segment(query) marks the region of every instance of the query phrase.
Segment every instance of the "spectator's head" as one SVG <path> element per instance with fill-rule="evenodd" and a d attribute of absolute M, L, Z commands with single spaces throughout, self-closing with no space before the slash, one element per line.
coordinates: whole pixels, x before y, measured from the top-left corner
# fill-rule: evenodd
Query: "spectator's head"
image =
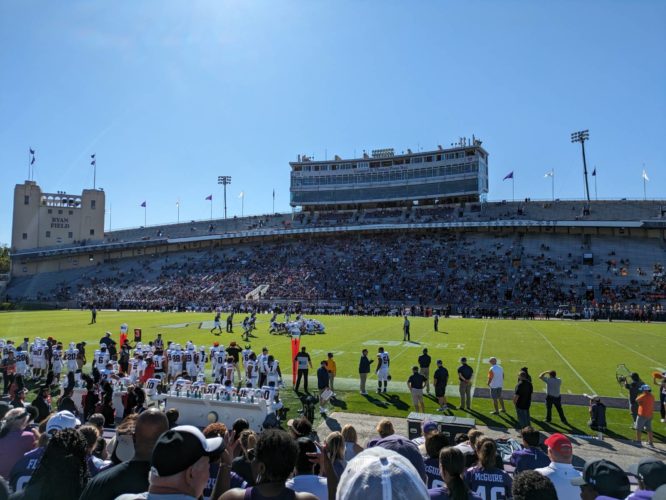
<path fill-rule="evenodd" d="M 19 408 L 15 408 L 8 411 L 5 415 L 0 433 L 0 437 L 3 437 L 11 432 L 24 430 L 29 423 L 31 418 L 30 413 L 25 409 Z"/>
<path fill-rule="evenodd" d="M 640 489 L 644 490 L 653 491 L 666 483 L 666 463 L 650 457 L 641 460 L 637 463 L 629 466 L 628 471 L 632 474 L 637 477 Z"/>
<path fill-rule="evenodd" d="M 297 444 L 287 432 L 277 429 L 269 429 L 262 432 L 259 436 L 255 449 L 255 458 L 252 464 L 252 471 L 257 483 L 266 482 L 274 482 L 281 483 L 285 482 L 294 470 L 299 452 L 299 448 Z"/>
<path fill-rule="evenodd" d="M 647 393 L 651 392 L 651 386 L 647 384 L 643 384 L 640 388 L 641 392 L 643 393 Z"/>
<path fill-rule="evenodd" d="M 326 438 L 326 444 L 329 455 L 332 460 L 343 460 L 345 452 L 345 441 L 341 433 L 337 431 L 330 433 Z"/>
<path fill-rule="evenodd" d="M 301 352 L 305 353 L 306 351 L 306 347 L 301 347 Z"/>
<path fill-rule="evenodd" d="M 422 354 L 428 354 L 428 349 L 426 348 L 424 348 L 422 352 L 424 353 Z"/>
<path fill-rule="evenodd" d="M 485 469 L 491 469 L 495 467 L 497 450 L 495 441 L 488 437 L 484 437 L 476 442 L 476 450 L 480 466 Z"/>
<path fill-rule="evenodd" d="M 87 424 L 82 426 L 78 429 L 81 434 L 86 441 L 87 449 L 87 453 L 91 454 L 97 445 L 97 441 L 100 435 L 98 430 L 95 426 Z"/>
<path fill-rule="evenodd" d="M 81 494 L 89 479 L 89 474 L 86 461 L 87 453 L 87 444 L 81 433 L 74 429 L 64 429 L 56 432 L 50 438 L 40 462 L 25 490 L 26 498 L 46 498 L 40 496 L 40 492 L 46 491 L 50 488 L 57 488 L 58 498 L 78 498 Z"/>
<path fill-rule="evenodd" d="M 217 437 L 207 439 L 199 429 L 193 426 L 184 425 L 176 427 L 163 433 L 158 439 L 153 450 L 151 460 L 150 491 L 163 491 L 167 489 L 171 492 L 200 497 L 208 481 L 210 457 L 219 455 L 223 449 L 224 443 L 223 438 Z"/>
<path fill-rule="evenodd" d="M 232 431 L 234 432 L 236 439 L 238 439 L 243 431 L 250 428 L 249 422 L 246 419 L 242 418 L 238 418 L 233 422 L 232 427 Z"/>
<path fill-rule="evenodd" d="M 440 474 L 446 483 L 450 498 L 455 499 L 463 498 L 468 499 L 468 489 L 462 479 L 462 475 L 465 470 L 465 458 L 462 452 L 458 449 L 454 447 L 446 447 L 440 450 L 439 456 Z"/>
<path fill-rule="evenodd" d="M 521 431 L 521 435 L 523 442 L 524 447 L 535 447 L 539 445 L 540 439 L 540 433 L 531 426 L 526 426 Z"/>
<path fill-rule="evenodd" d="M 569 464 L 572 463 L 573 455 L 573 449 L 571 441 L 565 436 L 559 433 L 555 433 L 546 439 L 544 443 L 548 448 L 547 453 L 552 462 Z"/>
<path fill-rule="evenodd" d="M 166 415 L 168 423 L 168 425 L 170 429 L 176 426 L 179 418 L 179 412 L 177 408 L 171 408 L 166 411 Z"/>
<path fill-rule="evenodd" d="M 491 357 L 490 359 L 489 357 L 489 364 L 492 365 L 496 365 L 497 363 L 497 359 L 495 357 Z"/>
<path fill-rule="evenodd" d="M 460 361 L 462 364 L 466 364 L 467 363 L 467 359 L 466 357 L 462 357 L 461 356 Z"/>
<path fill-rule="evenodd" d="M 428 457 L 434 459 L 438 458 L 441 450 L 449 445 L 449 440 L 446 434 L 436 431 L 427 435 L 425 441 L 425 447 Z"/>
<path fill-rule="evenodd" d="M 250 450 L 254 449 L 256 445 L 257 439 L 257 434 L 253 430 L 247 429 L 242 431 L 238 439 L 241 449 L 243 455 L 248 459 L 250 458 Z"/>
<path fill-rule="evenodd" d="M 363 349 L 362 351 L 362 355 L 365 356 L 369 355 L 368 354 L 368 350 L 367 349 Z"/>
<path fill-rule="evenodd" d="M 327 357 L 328 359 L 332 359 L 333 357 L 333 353 L 329 352 L 328 354 L 327 352 Z"/>
<path fill-rule="evenodd" d="M 634 382 L 639 382 L 640 380 L 639 374 L 636 372 L 632 372 L 630 375 L 631 380 Z"/>
<path fill-rule="evenodd" d="M 523 380 L 527 380 L 527 373 L 523 371 L 520 371 L 518 375 L 518 379 L 522 381 Z"/>
<path fill-rule="evenodd" d="M 341 432 L 345 442 L 357 443 L 358 437 L 356 429 L 350 424 L 347 424 L 343 427 Z"/>
<path fill-rule="evenodd" d="M 296 440 L 298 448 L 298 454 L 294 471 L 296 475 L 300 475 L 313 474 L 314 465 L 310 460 L 308 453 L 317 453 L 317 447 L 311 439 L 307 437 L 301 437 Z"/>
<path fill-rule="evenodd" d="M 558 500 L 556 489 L 550 479 L 533 470 L 528 470 L 520 473 L 515 476 L 513 481 L 512 490 L 513 500 Z"/>
<path fill-rule="evenodd" d="M 470 446 L 476 450 L 476 443 L 484 436 L 483 432 L 477 429 L 470 429 L 467 434 L 469 441 Z"/>
<path fill-rule="evenodd" d="M 379 447 L 374 447 L 361 452 L 349 462 L 340 477 L 338 486 L 337 495 L 337 500 L 378 500 L 388 498 L 408 498 L 414 500 L 425 499 L 429 498 L 425 484 L 416 469 L 406 458 L 395 452 Z"/>
<path fill-rule="evenodd" d="M 95 426 L 101 432 L 103 429 L 104 424 L 105 420 L 103 415 L 99 413 L 93 413 L 88 419 L 87 423 Z"/>
<path fill-rule="evenodd" d="M 312 432 L 312 425 L 308 419 L 304 416 L 302 416 L 297 418 L 289 420 L 287 424 L 290 434 L 296 439 L 303 437 L 308 437 Z"/>
<path fill-rule="evenodd" d="M 134 437 L 135 459 L 140 460 L 149 460 L 153 452 L 153 449 L 158 439 L 163 433 L 169 429 L 169 424 L 166 415 L 153 407 L 143 412 L 137 417 L 134 432 Z"/>
<path fill-rule="evenodd" d="M 413 366 L 412 369 L 413 374 L 417 374 L 419 370 L 418 366 Z"/>
<path fill-rule="evenodd" d="M 391 421 L 387 419 L 383 419 L 378 422 L 376 427 L 376 431 L 382 439 L 383 438 L 394 434 L 395 432 L 393 425 Z"/>
<path fill-rule="evenodd" d="M 580 486 L 582 500 L 591 500 L 601 495 L 619 499 L 625 499 L 630 493 L 630 485 L 629 480 L 625 472 L 618 466 L 615 463 L 602 459 L 594 461 L 587 462 L 584 467 L 582 476 L 571 480 L 572 485 Z"/>
<path fill-rule="evenodd" d="M 557 375 L 555 370 L 551 370 L 549 373 L 550 377 L 552 378 L 556 378 Z"/>

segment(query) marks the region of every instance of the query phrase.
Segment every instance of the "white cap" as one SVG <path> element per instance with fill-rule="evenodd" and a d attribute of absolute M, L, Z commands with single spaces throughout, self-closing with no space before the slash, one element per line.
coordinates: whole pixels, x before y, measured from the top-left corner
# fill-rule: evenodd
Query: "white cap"
<path fill-rule="evenodd" d="M 396 500 L 408 498 L 412 500 L 429 500 L 428 490 L 415 467 L 403 456 L 393 451 L 380 447 L 374 447 L 365 450 L 352 459 L 347 465 L 340 477 L 336 499 L 341 500 Z"/>
<path fill-rule="evenodd" d="M 57 413 L 50 418 L 47 423 L 46 428 L 46 432 L 57 431 L 65 429 L 74 428 L 81 425 L 80 420 L 75 417 L 70 411 L 64 410 Z"/>

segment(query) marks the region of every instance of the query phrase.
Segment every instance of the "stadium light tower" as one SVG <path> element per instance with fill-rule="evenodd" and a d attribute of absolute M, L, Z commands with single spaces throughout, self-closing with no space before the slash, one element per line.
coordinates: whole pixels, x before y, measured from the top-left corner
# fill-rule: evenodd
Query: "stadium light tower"
<path fill-rule="evenodd" d="M 219 184 L 223 185 L 224 191 L 224 218 L 226 221 L 227 217 L 227 204 L 226 187 L 231 184 L 231 176 L 218 176 L 218 184 Z"/>
<path fill-rule="evenodd" d="M 588 180 L 588 176 L 587 172 L 585 151 L 584 146 L 584 142 L 589 139 L 589 130 L 583 130 L 571 134 L 571 143 L 580 142 L 581 144 L 584 169 L 584 177 L 585 181 L 586 197 L 589 204 L 590 201 L 589 189 Z"/>

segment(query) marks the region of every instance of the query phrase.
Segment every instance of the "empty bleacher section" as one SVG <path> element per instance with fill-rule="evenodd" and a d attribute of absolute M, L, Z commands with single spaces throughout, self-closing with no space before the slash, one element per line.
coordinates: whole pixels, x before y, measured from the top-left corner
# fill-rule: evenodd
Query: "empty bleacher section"
<path fill-rule="evenodd" d="M 343 233 L 277 241 L 253 241 L 113 260 L 90 267 L 36 275 L 12 280 L 7 293 L 14 300 L 45 300 L 108 307 L 169 309 L 186 307 L 207 308 L 240 302 L 259 289 L 262 301 L 273 303 L 281 301 L 326 302 L 346 305 L 363 303 L 366 307 L 386 307 L 403 304 L 419 304 L 461 311 L 481 310 L 488 314 L 528 310 L 542 314 L 547 308 L 552 314 L 561 304 L 577 310 L 622 310 L 645 304 L 656 314 L 662 314 L 666 300 L 666 282 L 664 278 L 665 250 L 660 239 L 551 234 L 468 232 L 393 232 L 360 235 Z"/>

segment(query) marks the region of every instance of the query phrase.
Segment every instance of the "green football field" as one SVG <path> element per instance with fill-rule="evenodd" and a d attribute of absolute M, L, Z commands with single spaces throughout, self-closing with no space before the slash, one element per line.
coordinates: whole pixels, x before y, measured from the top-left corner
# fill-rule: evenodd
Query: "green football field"
<path fill-rule="evenodd" d="M 505 370 L 505 388 L 511 388 L 521 366 L 527 366 L 534 377 L 535 392 L 544 392 L 543 384 L 535 378 L 542 371 L 554 369 L 563 380 L 562 392 L 572 394 L 597 394 L 608 397 L 626 397 L 626 392 L 619 387 L 615 379 L 616 367 L 621 363 L 651 383 L 650 372 L 666 369 L 666 325 L 617 322 L 600 322 L 440 319 L 439 332 L 434 332 L 432 318 L 411 318 L 411 343 L 402 342 L 402 318 L 331 316 L 313 316 L 326 326 L 326 334 L 301 337 L 301 345 L 307 347 L 316 368 L 327 352 L 334 352 L 338 370 L 336 382 L 337 409 L 350 412 L 407 416 L 411 404 L 405 382 L 423 348 L 427 348 L 434 361 L 440 358 L 453 375 L 461 356 L 466 356 L 475 373 L 475 386 L 485 387 L 489 356 L 495 356 Z M 134 328 L 141 328 L 144 341 L 153 340 L 160 331 L 164 338 L 182 343 L 188 340 L 209 346 L 216 340 L 227 346 L 232 339 L 244 345 L 240 338 L 241 326 L 236 324 L 233 334 L 211 335 L 213 314 L 196 313 L 123 312 L 100 311 L 95 325 L 89 325 L 90 313 L 86 311 L 13 312 L 0 314 L 0 338 L 20 340 L 24 337 L 54 337 L 64 342 L 87 341 L 89 360 L 99 340 L 108 329 L 117 341 L 121 323 L 128 323 L 130 335 Z M 390 396 L 362 397 L 358 392 L 357 369 L 361 350 L 367 347 L 373 360 L 380 345 L 390 353 L 392 382 L 388 385 Z M 266 345 L 280 362 L 286 384 L 291 382 L 291 349 L 289 336 L 268 335 L 268 316 L 259 315 L 251 345 L 256 352 Z M 476 398 L 472 407 L 479 410 L 474 415 L 480 423 L 510 427 L 515 423 L 510 416 L 489 416 L 490 401 Z M 631 436 L 627 411 L 608 409 L 609 426 L 618 436 Z M 571 432 L 585 433 L 586 408 L 569 406 L 565 410 L 575 427 Z M 534 403 L 532 413 L 539 427 L 549 430 L 551 425 L 542 422 L 545 412 L 543 405 Z M 282 391 L 288 404 L 295 411 L 300 405 L 294 397 Z M 437 406 L 434 400 L 426 399 L 426 411 L 434 413 Z M 656 414 L 655 431 L 661 435 L 665 428 Z M 456 385 L 449 387 L 450 401 L 456 405 Z M 367 383 L 369 391 L 375 389 L 376 380 L 372 375 Z M 315 375 L 311 371 L 310 386 L 316 387 Z M 454 410 L 453 415 L 468 416 L 463 412 Z M 239 323 L 244 316 L 236 314 Z M 559 425 L 555 415 L 553 425 Z M 653 392 L 658 399 L 657 386 Z"/>

